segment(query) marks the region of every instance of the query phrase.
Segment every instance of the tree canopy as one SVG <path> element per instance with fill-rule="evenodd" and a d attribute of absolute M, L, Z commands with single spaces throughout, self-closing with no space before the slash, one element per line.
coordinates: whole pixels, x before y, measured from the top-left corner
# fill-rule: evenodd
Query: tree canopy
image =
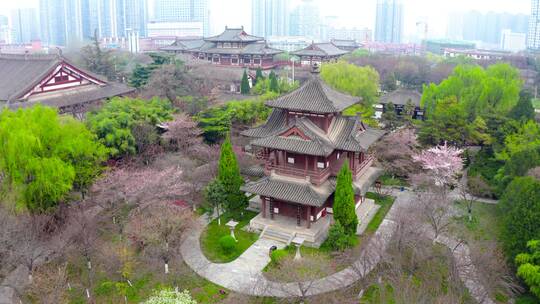
<path fill-rule="evenodd" d="M 106 150 L 104 146 L 97 142 L 96 137 L 83 124 L 71 117 L 58 115 L 57 111 L 51 108 L 37 106 L 14 112 L 7 110 L 0 112 L 0 172 L 6 176 L 2 184 L 17 196 L 16 203 L 16 209 L 25 209 L 35 212 L 43 212 L 54 208 L 72 189 L 84 191 L 100 173 L 100 164 L 105 160 Z"/>
<path fill-rule="evenodd" d="M 110 157 L 120 157 L 135 153 L 137 151 L 136 146 L 137 143 L 132 131 L 135 126 L 144 123 L 154 126 L 157 124 L 171 119 L 173 110 L 170 101 L 155 98 L 149 101 L 140 99 L 122 98 L 114 98 L 100 109 L 88 114 L 87 123 L 89 127 L 98 137 L 100 142 L 104 145 L 109 148 Z"/>
<path fill-rule="evenodd" d="M 518 102 L 522 83 L 518 70 L 508 64 L 501 63 L 489 66 L 486 70 L 480 66 L 468 65 L 458 65 L 450 76 L 438 85 L 432 83 L 428 86 L 424 86 L 424 91 L 422 99 L 422 104 L 426 109 L 428 117 L 434 112 L 439 102 L 446 100 L 450 97 L 455 98 L 466 112 L 469 121 L 473 121 L 477 116 L 492 112 L 504 114 L 512 110 Z"/>
<path fill-rule="evenodd" d="M 510 257 L 514 257 L 519 253 L 527 251 L 526 245 L 528 241 L 540 237 L 540 203 L 540 181 L 532 177 L 517 177 L 509 184 L 501 198 L 499 205 L 501 210 L 503 246 Z"/>
<path fill-rule="evenodd" d="M 248 71 L 244 70 L 243 75 L 241 80 L 240 93 L 244 95 L 245 95 L 249 94 L 250 90 L 250 87 L 247 72 Z"/>
<path fill-rule="evenodd" d="M 340 91 L 342 91 L 354 96 L 362 97 L 364 106 L 371 106 L 377 99 L 379 87 L 379 75 L 377 71 L 369 66 L 361 67 L 353 64 L 349 64 L 344 61 L 341 61 L 336 63 L 330 63 L 322 65 L 321 76 L 323 80 L 331 86 Z"/>
<path fill-rule="evenodd" d="M 339 172 L 337 178 L 333 209 L 335 221 L 342 225 L 345 231 L 349 235 L 355 235 L 358 224 L 358 219 L 355 210 L 355 199 L 354 194 L 352 173 L 349 168 L 349 162 L 346 160 Z"/>
<path fill-rule="evenodd" d="M 224 206 L 226 210 L 234 214 L 239 214 L 246 207 L 247 199 L 244 193 L 240 191 L 240 187 L 245 183 L 240 173 L 240 170 L 236 156 L 233 150 L 231 142 L 229 137 L 227 137 L 221 146 L 221 150 L 218 168 L 218 174 L 217 178 L 225 190 L 227 197 Z"/>
<path fill-rule="evenodd" d="M 518 267 L 517 275 L 522 278 L 529 287 L 531 292 L 538 298 L 540 299 L 540 240 L 530 240 L 527 244 L 529 251 L 526 253 L 522 253 L 517 256 L 515 260 Z"/>

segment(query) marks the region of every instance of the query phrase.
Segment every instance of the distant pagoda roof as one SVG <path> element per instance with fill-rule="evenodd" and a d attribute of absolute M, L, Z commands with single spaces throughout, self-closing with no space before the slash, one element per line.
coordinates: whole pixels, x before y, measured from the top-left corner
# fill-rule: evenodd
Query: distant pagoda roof
<path fill-rule="evenodd" d="M 332 43 L 313 43 L 306 48 L 290 53 L 297 56 L 307 56 L 328 57 L 332 57 L 341 56 L 349 53 L 349 51 L 343 50 L 338 47 Z"/>
<path fill-rule="evenodd" d="M 22 55 L 6 54 L 0 54 L 0 108 L 3 104 L 13 108 L 26 107 L 38 103 L 54 107 L 66 107 L 104 99 L 116 96 L 128 94 L 136 90 L 123 84 L 111 82 L 100 76 L 76 66 L 60 55 L 39 55 L 26 54 Z M 40 91 L 39 87 L 45 83 L 60 70 L 64 70 L 80 78 L 84 85 L 44 92 Z"/>
<path fill-rule="evenodd" d="M 421 102 L 422 95 L 418 92 L 414 90 L 400 89 L 387 93 L 380 98 L 379 102 L 383 104 L 387 104 L 391 102 L 395 105 L 406 105 L 410 100 L 414 106 L 420 106 Z"/>
<path fill-rule="evenodd" d="M 339 48 L 345 47 L 346 48 L 359 48 L 360 46 L 355 40 L 351 39 L 333 39 L 331 40 L 331 44 L 332 44 Z"/>
<path fill-rule="evenodd" d="M 188 51 L 192 50 L 197 49 L 203 46 L 205 42 L 203 38 L 199 38 L 197 39 L 178 39 L 172 44 L 168 46 L 160 48 L 160 50 L 167 51 Z"/>
<path fill-rule="evenodd" d="M 290 110 L 291 111 L 296 111 L 323 114 L 341 112 L 351 106 L 360 102 L 361 98 L 348 95 L 337 91 L 333 89 L 321 80 L 320 77 L 314 77 L 298 89 L 274 100 L 267 101 L 266 105 L 270 107 Z"/>
<path fill-rule="evenodd" d="M 288 125 L 286 117 L 287 113 L 282 110 L 276 109 L 271 114 L 266 124 L 258 128 L 245 131 L 241 135 L 255 138 L 250 144 L 255 146 L 287 151 L 297 153 L 318 156 L 328 156 L 335 150 L 356 152 L 367 151 L 371 145 L 384 135 L 384 131 L 367 127 L 357 117 L 346 117 L 342 116 L 334 117 L 330 125 L 327 133 L 322 130 L 309 119 L 305 117 L 289 119 Z M 308 138 L 304 138 L 297 136 L 284 136 L 287 131 L 296 128 Z"/>
<path fill-rule="evenodd" d="M 214 42 L 250 42 L 263 41 L 265 38 L 247 34 L 244 30 L 243 27 L 239 28 L 230 28 L 226 27 L 224 32 L 216 36 L 209 37 L 204 39 L 205 41 Z"/>

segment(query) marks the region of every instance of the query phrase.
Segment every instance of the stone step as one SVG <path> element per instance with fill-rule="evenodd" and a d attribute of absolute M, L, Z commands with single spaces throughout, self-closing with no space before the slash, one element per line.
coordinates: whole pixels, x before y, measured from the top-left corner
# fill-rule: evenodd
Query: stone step
<path fill-rule="evenodd" d="M 273 240 L 288 244 L 290 239 L 291 239 L 291 235 L 282 231 L 275 229 L 271 227 L 267 226 L 261 235 L 260 238 L 264 238 Z"/>

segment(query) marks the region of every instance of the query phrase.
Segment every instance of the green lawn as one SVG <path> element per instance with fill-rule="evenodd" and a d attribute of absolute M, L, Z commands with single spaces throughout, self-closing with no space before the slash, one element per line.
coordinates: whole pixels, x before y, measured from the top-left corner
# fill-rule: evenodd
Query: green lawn
<path fill-rule="evenodd" d="M 391 175 L 387 173 L 378 178 L 382 182 L 383 186 L 402 186 L 406 187 L 409 186 L 409 183 L 404 179 L 396 177 L 394 177 Z"/>
<path fill-rule="evenodd" d="M 473 203 L 472 212 L 472 221 L 469 221 L 467 214 L 467 205 L 462 202 L 456 202 L 455 206 L 462 212 L 463 216 L 455 218 L 455 222 L 453 227 L 453 233 L 459 237 L 463 238 L 469 242 L 480 241 L 497 241 L 501 230 L 501 226 L 498 214 L 498 209 L 497 205 L 488 204 L 476 202 Z"/>
<path fill-rule="evenodd" d="M 368 192 L 365 197 L 369 199 L 374 199 L 376 204 L 381 206 L 377 213 L 368 225 L 365 232 L 368 235 L 374 233 L 378 228 L 386 216 L 393 204 L 395 200 L 395 198 L 391 196 L 382 196 L 376 193 Z"/>
<path fill-rule="evenodd" d="M 248 222 L 258 214 L 254 212 L 246 211 L 244 213 L 244 218 L 240 220 L 238 225 L 235 230 L 235 235 L 238 241 L 235 249 L 229 253 L 223 251 L 219 243 L 220 238 L 230 234 L 230 229 L 225 224 L 232 218 L 227 214 L 221 216 L 221 225 L 218 225 L 217 219 L 211 222 L 203 232 L 200 239 L 202 251 L 209 260 L 216 263 L 227 263 L 236 259 L 255 242 L 258 238 L 257 234 L 244 231 L 241 229 L 250 223 Z"/>

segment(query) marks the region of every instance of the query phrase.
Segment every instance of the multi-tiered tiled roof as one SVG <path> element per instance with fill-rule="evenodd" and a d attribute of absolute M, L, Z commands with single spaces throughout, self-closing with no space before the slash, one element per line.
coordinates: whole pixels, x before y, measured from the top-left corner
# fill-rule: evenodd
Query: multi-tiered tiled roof
<path fill-rule="evenodd" d="M 340 114 L 343 110 L 359 102 L 359 98 L 350 96 L 336 91 L 324 83 L 317 75 L 297 90 L 274 100 L 268 101 L 266 105 L 274 108 L 266 123 L 260 127 L 244 131 L 242 135 L 253 138 L 251 145 L 255 147 L 264 148 L 320 157 L 328 157 L 335 151 L 367 153 L 368 148 L 383 135 L 384 131 L 371 128 L 363 124 L 358 117 L 348 117 Z M 257 181 L 246 184 L 241 190 L 251 193 L 284 201 L 317 207 L 322 207 L 335 190 L 335 177 L 330 177 L 315 186 L 309 179 L 288 177 L 277 174 L 271 174 Z M 354 181 L 354 188 L 357 194 L 364 195 L 368 188 L 379 174 L 378 169 L 369 168 L 364 180 L 360 179 Z M 320 116 L 328 115 L 332 120 L 325 131 L 310 119 L 311 115 Z M 297 130 L 302 136 L 291 133 L 290 130 Z"/>
<path fill-rule="evenodd" d="M 326 132 L 306 117 L 300 117 L 287 119 L 287 112 L 294 111 L 302 113 L 330 114 L 338 114 L 347 108 L 359 102 L 360 98 L 355 97 L 341 93 L 331 88 L 318 77 L 314 77 L 297 90 L 274 100 L 269 101 L 265 104 L 274 109 L 265 125 L 243 132 L 243 135 L 255 138 L 251 144 L 254 146 L 288 151 L 296 153 L 318 156 L 328 156 L 335 150 L 358 152 L 366 152 L 370 145 L 382 136 L 383 131 L 367 127 L 356 117 L 348 117 L 340 115 L 336 115 L 332 120 Z M 297 128 L 306 135 L 308 139 L 296 136 L 282 136 L 285 132 L 293 127 Z"/>

